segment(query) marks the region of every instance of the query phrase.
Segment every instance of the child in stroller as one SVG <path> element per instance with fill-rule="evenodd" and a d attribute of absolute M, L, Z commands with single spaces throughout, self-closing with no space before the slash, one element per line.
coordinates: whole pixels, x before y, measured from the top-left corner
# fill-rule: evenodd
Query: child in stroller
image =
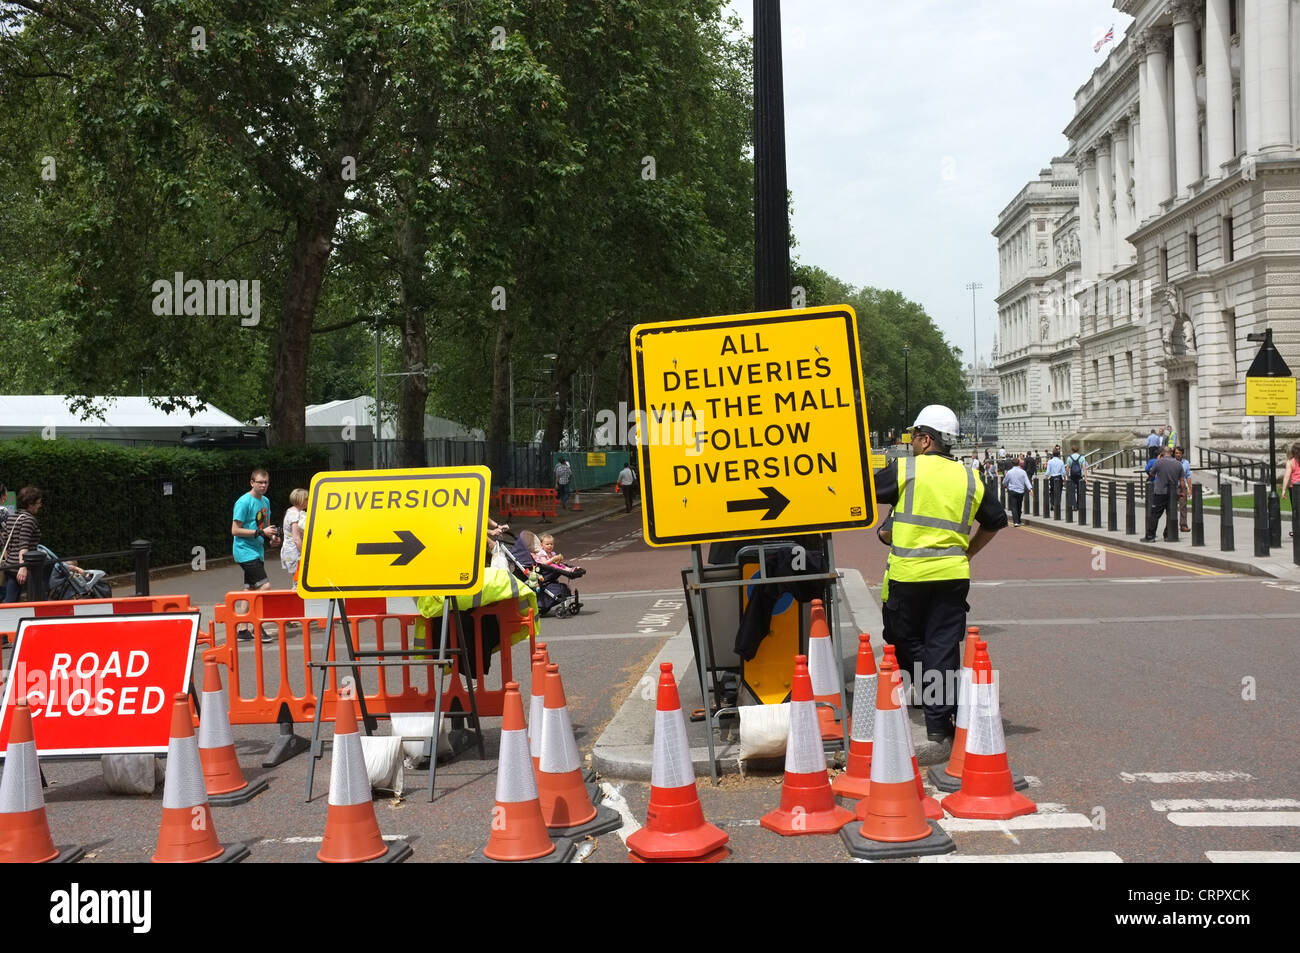
<path fill-rule="evenodd" d="M 43 545 L 37 546 L 46 556 L 48 571 L 47 598 L 52 601 L 109 598 L 113 595 L 111 587 L 105 578 L 106 574 L 103 570 L 83 570 L 75 563 L 62 561 L 49 549 Z"/>
<path fill-rule="evenodd" d="M 560 563 L 541 564 L 534 557 L 534 552 L 541 549 L 540 542 L 534 533 L 525 530 L 520 533 L 511 547 L 501 547 L 515 574 L 537 591 L 539 613 L 544 617 L 553 611 L 557 619 L 579 614 L 582 604 L 577 593 L 561 580 L 567 578 L 580 578 L 586 570 Z"/>

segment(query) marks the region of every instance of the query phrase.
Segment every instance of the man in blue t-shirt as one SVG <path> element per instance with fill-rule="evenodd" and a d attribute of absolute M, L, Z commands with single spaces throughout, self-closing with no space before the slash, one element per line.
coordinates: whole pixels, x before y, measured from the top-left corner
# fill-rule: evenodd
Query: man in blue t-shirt
<path fill-rule="evenodd" d="M 250 476 L 250 491 L 239 498 L 234 506 L 231 530 L 233 539 L 232 552 L 235 561 L 244 572 L 244 588 L 250 590 L 269 589 L 271 584 L 266 572 L 264 562 L 265 543 L 269 541 L 273 548 L 279 545 L 278 529 L 270 523 L 270 503 L 265 497 L 269 487 L 269 474 L 264 468 L 256 468 Z M 250 626 L 240 626 L 237 636 L 240 641 L 250 641 L 255 637 Z M 263 631 L 262 642 L 274 642 L 274 636 Z"/>

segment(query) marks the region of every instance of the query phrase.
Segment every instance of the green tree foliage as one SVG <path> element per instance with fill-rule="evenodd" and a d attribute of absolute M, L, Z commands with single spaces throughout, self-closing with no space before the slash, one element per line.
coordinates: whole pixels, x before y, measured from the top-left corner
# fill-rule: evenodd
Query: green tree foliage
<path fill-rule="evenodd" d="M 870 288 L 855 289 L 814 266 L 798 265 L 792 270 L 795 284 L 805 289 L 808 306 L 846 303 L 854 308 L 857 318 L 869 425 L 879 434 L 911 425 L 912 419 L 905 419 L 905 382 L 910 385 L 907 396 L 912 418 L 921 407 L 933 403 L 945 404 L 959 414 L 971 401 L 963 378 L 960 351 L 951 346 L 922 307 L 897 292 Z M 909 347 L 905 376 L 903 344 Z"/>

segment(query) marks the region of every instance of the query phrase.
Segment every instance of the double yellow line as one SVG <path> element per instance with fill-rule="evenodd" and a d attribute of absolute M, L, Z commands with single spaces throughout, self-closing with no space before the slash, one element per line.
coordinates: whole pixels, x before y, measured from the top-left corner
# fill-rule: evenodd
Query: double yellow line
<path fill-rule="evenodd" d="M 1209 576 L 1221 576 L 1229 574 L 1221 571 L 1154 556 L 1137 553 L 1126 548 L 1107 547 L 1104 539 L 1084 540 L 1026 526 L 1021 529 L 1045 537 L 1090 548 L 1100 547 L 1127 557 L 1194 575 Z"/>

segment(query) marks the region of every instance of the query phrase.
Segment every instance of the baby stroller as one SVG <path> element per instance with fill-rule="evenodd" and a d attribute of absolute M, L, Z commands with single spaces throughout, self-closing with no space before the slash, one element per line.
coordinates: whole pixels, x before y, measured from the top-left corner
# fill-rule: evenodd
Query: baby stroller
<path fill-rule="evenodd" d="M 112 588 L 105 578 L 106 574 L 104 570 L 84 570 L 72 564 L 64 562 L 45 546 L 38 544 L 38 549 L 46 555 L 48 573 L 47 598 L 52 601 L 108 598 L 112 597 Z"/>
<path fill-rule="evenodd" d="M 561 580 L 568 578 L 576 579 L 586 574 L 583 568 L 563 568 L 537 564 L 532 555 L 531 545 L 535 544 L 536 538 L 530 531 L 522 531 L 511 546 L 501 545 L 499 550 L 505 557 L 515 575 L 526 582 L 537 594 L 539 614 L 544 617 L 553 612 L 556 618 L 564 618 L 578 614 L 582 606 L 578 593 Z"/>

